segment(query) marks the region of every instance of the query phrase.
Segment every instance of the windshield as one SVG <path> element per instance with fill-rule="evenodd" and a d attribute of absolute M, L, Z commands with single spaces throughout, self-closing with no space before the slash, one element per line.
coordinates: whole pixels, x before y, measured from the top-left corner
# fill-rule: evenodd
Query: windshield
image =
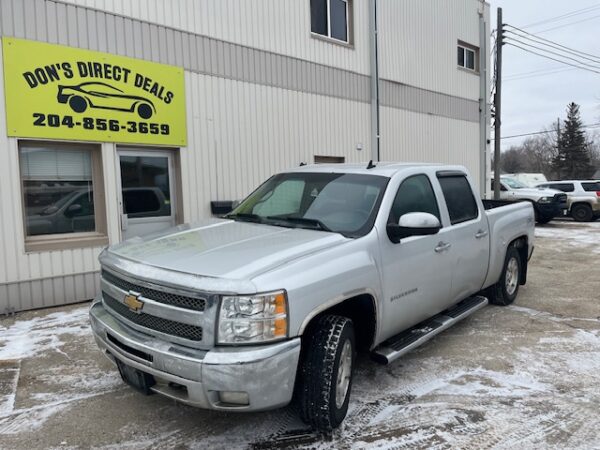
<path fill-rule="evenodd" d="M 520 182 L 515 179 L 506 177 L 502 177 L 501 180 L 502 182 L 512 189 L 521 189 L 526 188 L 528 187 L 524 184 Z"/>
<path fill-rule="evenodd" d="M 381 176 L 337 173 L 286 173 L 273 176 L 247 198 L 231 213 L 225 217 L 236 220 L 256 222 L 285 227 L 300 227 L 340 233 L 348 237 L 359 237 L 369 232 L 373 225 L 382 196 L 389 179 Z"/>

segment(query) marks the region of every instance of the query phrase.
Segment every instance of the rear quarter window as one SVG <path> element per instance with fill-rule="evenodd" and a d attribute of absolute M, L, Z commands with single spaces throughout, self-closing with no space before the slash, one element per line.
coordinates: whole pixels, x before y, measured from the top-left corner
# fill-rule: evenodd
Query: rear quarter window
<path fill-rule="evenodd" d="M 596 192 L 600 191 L 600 182 L 581 182 L 583 189 L 587 192 Z"/>
<path fill-rule="evenodd" d="M 438 177 L 447 205 L 451 223 L 453 225 L 472 220 L 477 218 L 479 214 L 478 208 L 469 183 L 465 176 L 457 175 Z"/>

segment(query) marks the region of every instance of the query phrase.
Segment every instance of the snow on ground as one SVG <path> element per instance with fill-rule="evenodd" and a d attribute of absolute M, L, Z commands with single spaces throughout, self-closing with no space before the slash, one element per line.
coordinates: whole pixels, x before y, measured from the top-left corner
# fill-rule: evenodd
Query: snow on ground
<path fill-rule="evenodd" d="M 27 320 L 18 320 L 13 325 L 5 326 L 0 325 L 0 361 L 16 360 L 34 356 L 39 353 L 47 352 L 53 350 L 59 351 L 64 344 L 63 338 L 68 335 L 85 335 L 89 334 L 88 312 L 89 306 L 86 305 L 67 312 L 57 312 Z"/>
<path fill-rule="evenodd" d="M 95 363 L 85 360 L 73 360 L 73 346 L 80 348 L 93 345 L 88 316 L 89 304 L 65 311 L 57 312 L 17 321 L 9 325 L 0 325 L 0 435 L 5 434 L 10 435 L 41 428 L 47 420 L 69 408 L 70 404 L 90 397 L 122 388 L 121 380 L 114 371 L 107 372 L 98 368 Z M 27 407 L 15 407 L 16 394 L 22 369 L 23 361 L 38 361 L 43 358 L 58 357 L 67 363 L 45 367 L 42 373 L 35 373 L 35 384 L 28 396 Z M 34 392 L 39 388 L 43 392 Z"/>
<path fill-rule="evenodd" d="M 573 248 L 590 247 L 594 253 L 600 253 L 600 221 L 588 223 L 566 222 L 554 222 L 541 226 L 536 226 L 535 231 L 536 238 L 548 238 L 558 241 L 563 249 Z"/>

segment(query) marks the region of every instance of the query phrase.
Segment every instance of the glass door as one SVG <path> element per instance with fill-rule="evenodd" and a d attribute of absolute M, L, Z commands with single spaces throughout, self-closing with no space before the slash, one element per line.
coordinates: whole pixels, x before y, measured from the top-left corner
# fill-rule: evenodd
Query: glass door
<path fill-rule="evenodd" d="M 164 230 L 175 225 L 174 172 L 173 155 L 169 152 L 147 150 L 119 149 L 118 153 L 119 159 L 119 175 L 121 190 L 120 206 L 121 210 L 121 227 L 123 240 Z"/>

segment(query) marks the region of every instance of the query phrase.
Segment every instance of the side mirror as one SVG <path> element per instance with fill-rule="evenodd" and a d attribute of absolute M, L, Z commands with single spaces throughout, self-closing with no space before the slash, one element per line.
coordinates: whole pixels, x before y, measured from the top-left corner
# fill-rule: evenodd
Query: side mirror
<path fill-rule="evenodd" d="M 416 212 L 408 213 L 401 216 L 398 224 L 387 224 L 387 232 L 389 237 L 392 242 L 397 243 L 402 239 L 412 236 L 436 235 L 442 227 L 438 218 L 430 213 Z"/>

